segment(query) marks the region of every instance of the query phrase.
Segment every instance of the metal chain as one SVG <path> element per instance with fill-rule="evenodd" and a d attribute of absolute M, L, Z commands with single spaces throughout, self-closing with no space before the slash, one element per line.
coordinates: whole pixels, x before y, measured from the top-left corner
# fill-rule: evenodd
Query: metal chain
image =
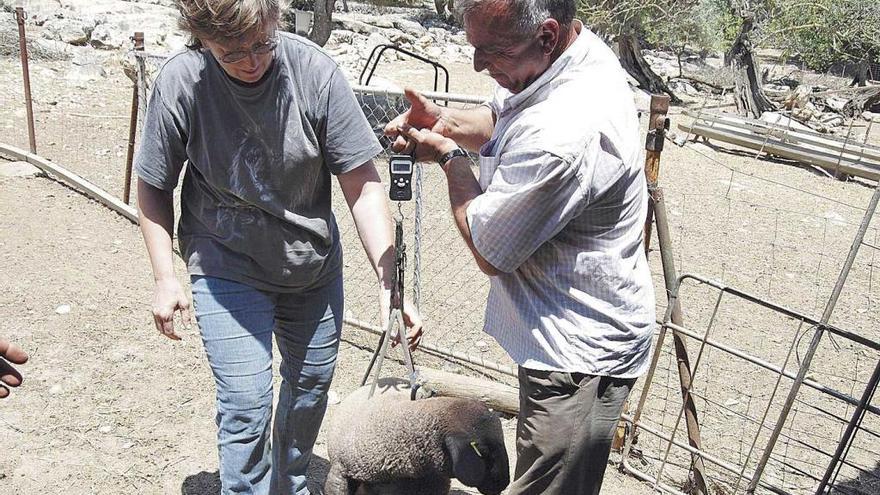
<path fill-rule="evenodd" d="M 421 163 L 417 163 L 415 168 L 416 178 L 414 231 L 413 294 L 413 300 L 416 310 L 420 310 L 420 300 L 421 246 L 421 242 L 423 202 L 422 190 L 423 182 L 423 169 Z"/>

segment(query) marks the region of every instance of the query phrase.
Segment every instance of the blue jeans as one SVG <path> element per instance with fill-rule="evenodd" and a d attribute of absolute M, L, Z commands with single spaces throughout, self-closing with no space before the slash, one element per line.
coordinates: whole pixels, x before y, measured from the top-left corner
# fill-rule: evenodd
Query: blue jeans
<path fill-rule="evenodd" d="M 343 294 L 341 277 L 321 288 L 298 294 L 264 292 L 237 282 L 212 277 L 191 276 L 195 310 L 208 360 L 215 378 L 220 474 L 223 494 L 242 493 L 261 495 L 276 494 L 308 494 L 306 474 L 312 451 L 327 405 L 327 394 L 335 367 L 343 316 Z M 281 386 L 270 449 L 269 428 L 272 417 L 273 387 L 272 383 L 273 333 L 279 347 Z"/>

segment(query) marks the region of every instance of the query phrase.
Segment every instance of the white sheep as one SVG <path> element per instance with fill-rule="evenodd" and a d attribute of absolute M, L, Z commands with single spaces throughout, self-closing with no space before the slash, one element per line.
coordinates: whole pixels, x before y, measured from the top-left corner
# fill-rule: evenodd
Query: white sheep
<path fill-rule="evenodd" d="M 402 380 L 385 378 L 379 382 L 373 397 L 369 398 L 369 385 L 360 388 L 344 400 L 335 412 L 328 436 L 328 449 L 330 468 L 325 485 L 325 495 L 447 495 L 450 488 L 450 478 L 454 477 L 467 486 L 475 487 L 484 495 L 498 495 L 509 483 L 509 468 L 500 419 L 481 402 L 473 399 L 434 397 L 411 401 L 409 385 Z"/>

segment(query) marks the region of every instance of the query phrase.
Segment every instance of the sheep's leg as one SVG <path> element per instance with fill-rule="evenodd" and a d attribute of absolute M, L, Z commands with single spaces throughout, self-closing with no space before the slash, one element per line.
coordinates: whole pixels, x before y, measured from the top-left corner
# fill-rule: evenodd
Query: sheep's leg
<path fill-rule="evenodd" d="M 329 471 L 327 475 L 324 487 L 324 495 L 354 495 L 356 492 L 356 486 L 345 477 L 344 477 L 339 463 L 332 463 Z"/>

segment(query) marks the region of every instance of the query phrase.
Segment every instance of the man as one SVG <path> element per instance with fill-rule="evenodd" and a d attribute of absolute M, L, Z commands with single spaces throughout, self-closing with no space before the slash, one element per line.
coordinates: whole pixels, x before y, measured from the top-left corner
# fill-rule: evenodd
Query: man
<path fill-rule="evenodd" d="M 410 89 L 406 93 L 413 106 L 385 127 L 397 150 L 414 141 L 418 158 L 436 160 L 445 174 L 455 223 L 481 270 L 492 278 L 484 329 L 494 337 L 519 365 L 520 405 L 517 434 L 517 464 L 510 494 L 599 494 L 616 422 L 636 378 L 647 370 L 655 312 L 653 287 L 642 247 L 642 230 L 647 204 L 646 186 L 641 166 L 637 116 L 624 73 L 611 50 L 574 18 L 575 0 L 457 0 L 456 7 L 474 51 L 474 70 L 488 72 L 499 85 L 488 105 L 466 110 L 438 107 Z M 480 153 L 479 182 L 459 145 Z"/>

